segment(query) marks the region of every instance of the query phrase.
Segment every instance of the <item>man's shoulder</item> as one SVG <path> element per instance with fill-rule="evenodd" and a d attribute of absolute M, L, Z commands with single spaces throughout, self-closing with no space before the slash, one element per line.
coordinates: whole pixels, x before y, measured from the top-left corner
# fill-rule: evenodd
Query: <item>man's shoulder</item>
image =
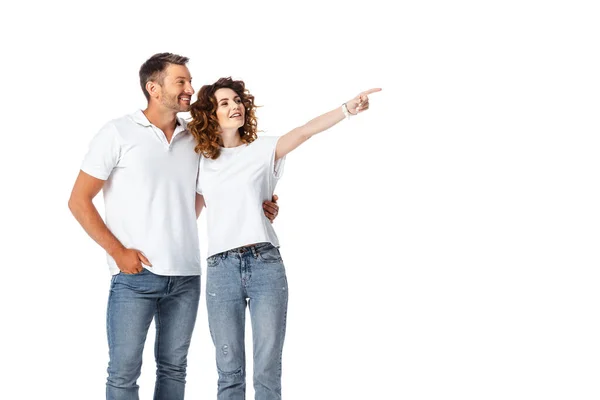
<path fill-rule="evenodd" d="M 103 130 L 107 130 L 112 132 L 120 136 L 127 133 L 140 127 L 144 127 L 149 124 L 147 120 L 140 109 L 138 111 L 115 118 L 107 122 L 103 128 Z"/>
<path fill-rule="evenodd" d="M 138 125 L 143 126 L 148 126 L 151 124 L 141 110 L 136 110 L 135 112 L 124 115 L 120 117 L 114 119 L 108 122 L 116 126 L 122 126 L 129 127 Z"/>

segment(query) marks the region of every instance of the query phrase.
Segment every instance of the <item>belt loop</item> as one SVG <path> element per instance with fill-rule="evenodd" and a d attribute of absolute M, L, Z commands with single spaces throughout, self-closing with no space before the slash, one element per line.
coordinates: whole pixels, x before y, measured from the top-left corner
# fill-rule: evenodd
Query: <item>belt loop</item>
<path fill-rule="evenodd" d="M 250 247 L 253 255 L 255 259 L 258 258 L 258 253 L 256 249 L 256 246 L 252 246 Z"/>

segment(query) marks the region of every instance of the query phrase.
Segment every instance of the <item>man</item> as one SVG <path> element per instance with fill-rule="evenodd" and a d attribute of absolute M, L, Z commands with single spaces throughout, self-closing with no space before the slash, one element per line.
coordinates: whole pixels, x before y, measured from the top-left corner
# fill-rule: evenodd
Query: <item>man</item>
<path fill-rule="evenodd" d="M 177 113 L 188 111 L 194 90 L 187 64 L 188 58 L 168 53 L 159 53 L 144 62 L 139 72 L 141 85 L 148 102 L 147 108 L 110 122 L 103 127 L 92 141 L 72 191 L 69 206 L 74 216 L 90 236 L 105 249 L 112 278 L 107 313 L 107 329 L 109 348 L 109 360 L 106 399 L 139 399 L 137 380 L 141 371 L 144 342 L 153 317 L 156 326 L 155 357 L 158 364 L 154 400 L 183 399 L 184 393 L 188 350 L 195 322 L 200 294 L 200 253 L 196 220 L 201 210 L 200 198 L 195 192 L 199 157 L 194 151 L 195 140 L 186 130 L 186 122 L 177 117 Z M 92 201 L 102 188 L 104 195 L 106 223 L 102 220 Z M 272 221 L 278 210 L 276 203 L 264 202 L 265 215 Z"/>

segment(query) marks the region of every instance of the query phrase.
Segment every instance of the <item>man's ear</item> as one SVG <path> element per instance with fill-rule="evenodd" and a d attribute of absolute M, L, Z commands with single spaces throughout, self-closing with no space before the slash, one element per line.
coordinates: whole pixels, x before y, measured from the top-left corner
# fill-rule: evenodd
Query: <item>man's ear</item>
<path fill-rule="evenodd" d="M 148 81 L 146 84 L 146 89 L 150 95 L 150 97 L 156 98 L 159 93 L 160 87 L 159 89 L 159 85 L 156 82 L 152 81 Z"/>

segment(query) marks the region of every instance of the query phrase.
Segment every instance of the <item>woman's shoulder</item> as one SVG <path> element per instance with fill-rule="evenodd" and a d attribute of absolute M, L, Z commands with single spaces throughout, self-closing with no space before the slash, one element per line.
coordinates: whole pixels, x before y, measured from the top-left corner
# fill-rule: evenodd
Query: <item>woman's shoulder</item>
<path fill-rule="evenodd" d="M 279 138 L 279 136 L 275 136 L 261 135 L 263 136 L 258 136 L 256 140 L 252 142 L 252 144 L 256 144 L 257 146 L 264 147 L 269 147 L 274 146 L 277 142 Z"/>

